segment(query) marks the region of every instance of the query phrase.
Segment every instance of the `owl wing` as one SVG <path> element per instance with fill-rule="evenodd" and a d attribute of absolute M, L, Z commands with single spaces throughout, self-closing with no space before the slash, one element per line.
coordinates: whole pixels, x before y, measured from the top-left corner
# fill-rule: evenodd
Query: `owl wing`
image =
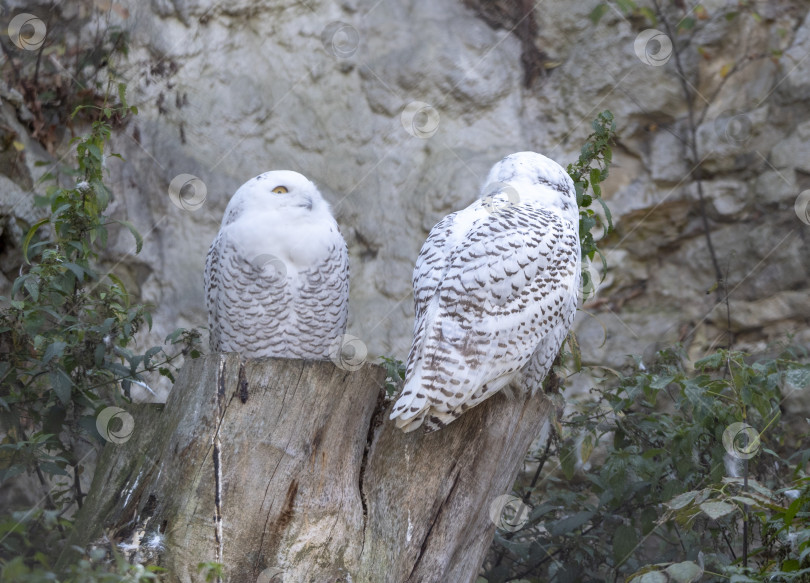
<path fill-rule="evenodd" d="M 452 249 L 452 245 L 449 241 L 450 235 L 454 230 L 455 218 L 458 213 L 453 213 L 446 216 L 434 226 L 421 249 L 414 268 L 413 277 L 414 308 L 415 314 L 413 337 L 413 347 L 421 346 L 424 340 L 424 334 L 426 321 L 425 314 L 431 299 L 436 296 L 441 282 L 446 273 L 447 268 L 448 256 Z M 406 378 L 410 378 L 417 359 L 417 351 L 411 350 L 406 367 Z"/>
<path fill-rule="evenodd" d="M 576 306 L 579 259 L 578 235 L 575 226 L 554 212 L 526 204 L 511 205 L 491 213 L 476 204 L 433 227 L 444 231 L 443 235 L 432 232 L 430 238 L 444 245 L 424 246 L 415 272 L 416 332 L 403 391 L 391 414 L 406 431 L 415 429 L 425 420 L 435 428 L 441 427 L 504 387 L 529 361 L 543 338 L 567 329 Z"/>
<path fill-rule="evenodd" d="M 299 357 L 291 352 L 292 348 L 304 344 L 297 333 L 297 316 L 291 306 L 295 282 L 291 282 L 284 262 L 271 254 L 260 254 L 252 258 L 243 255 L 230 240 L 227 227 L 222 229 L 210 248 L 206 263 L 206 297 L 209 319 L 210 346 L 212 351 L 223 352 L 239 352 L 250 358 L 266 356 Z"/>
<path fill-rule="evenodd" d="M 329 358 L 337 339 L 345 334 L 348 314 L 349 298 L 349 271 L 348 250 L 336 224 L 329 228 L 332 234 L 328 256 L 320 263 L 309 270 L 301 274 L 300 288 L 295 295 L 295 306 L 296 320 L 295 329 L 288 332 L 293 335 L 298 335 L 301 341 L 287 348 L 296 358 Z"/>

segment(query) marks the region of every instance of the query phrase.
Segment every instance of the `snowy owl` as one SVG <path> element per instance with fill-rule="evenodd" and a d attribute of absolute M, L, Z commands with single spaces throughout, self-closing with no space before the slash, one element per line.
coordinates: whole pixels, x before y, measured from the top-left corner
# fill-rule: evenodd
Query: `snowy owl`
<path fill-rule="evenodd" d="M 206 295 L 211 349 L 217 352 L 239 352 L 248 357 L 271 357 L 325 359 L 330 356 L 330 349 L 345 332 L 348 308 L 349 284 L 347 247 L 328 205 L 312 182 L 294 171 L 270 171 L 249 180 L 238 189 L 227 206 L 220 229 L 208 253 L 205 270 Z"/>
<path fill-rule="evenodd" d="M 445 217 L 432 229 L 418 257 L 413 276 L 415 311 L 414 338 L 407 364 L 405 384 L 390 416 L 406 433 L 424 424 L 429 431 L 441 428 L 508 385 L 521 393 L 538 391 L 568 332 L 576 312 L 580 271 L 579 214 L 573 181 L 559 164 L 535 152 L 519 152 L 506 157 L 491 169 L 480 198 L 468 207 Z"/>

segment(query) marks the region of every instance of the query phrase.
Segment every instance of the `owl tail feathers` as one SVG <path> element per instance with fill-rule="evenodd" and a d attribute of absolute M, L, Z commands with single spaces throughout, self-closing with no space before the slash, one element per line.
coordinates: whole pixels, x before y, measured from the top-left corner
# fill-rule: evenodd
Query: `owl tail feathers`
<path fill-rule="evenodd" d="M 394 406 L 390 419 L 395 420 L 396 426 L 406 433 L 412 432 L 424 424 L 427 432 L 437 431 L 459 417 L 460 412 L 453 411 L 440 413 L 421 391 L 413 388 L 414 384 L 418 387 L 417 383 L 406 383 L 402 393 Z"/>
<path fill-rule="evenodd" d="M 403 387 L 403 390 L 393 408 L 390 419 L 395 420 L 397 427 L 407 433 L 413 431 L 422 425 L 429 406 L 426 396 L 419 392 L 420 388 L 415 388 L 414 383 L 410 382 Z"/>
<path fill-rule="evenodd" d="M 451 422 L 458 418 L 458 414 L 454 412 L 448 413 L 439 413 L 434 410 L 426 409 L 406 420 L 399 416 L 395 420 L 396 426 L 401 429 L 406 433 L 409 433 L 424 425 L 426 433 L 437 431 L 445 427 Z M 396 413 L 392 413 L 391 419 L 395 419 Z"/>

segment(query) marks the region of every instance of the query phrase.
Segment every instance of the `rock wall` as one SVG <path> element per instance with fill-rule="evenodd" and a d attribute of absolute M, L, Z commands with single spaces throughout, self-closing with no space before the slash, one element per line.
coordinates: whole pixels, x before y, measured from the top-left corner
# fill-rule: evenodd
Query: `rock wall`
<path fill-rule="evenodd" d="M 696 180 L 701 178 L 714 247 L 729 291 L 730 320 L 737 347 L 761 350 L 794 334 L 793 341 L 810 344 L 810 261 L 807 254 L 810 228 L 804 191 L 810 187 L 810 28 L 807 5 L 797 0 L 758 4 L 759 15 L 742 12 L 730 20 L 723 17 L 725 2 L 706 2 L 693 29 L 670 34 L 681 59 L 682 71 L 662 38 L 637 53 L 639 33 L 650 26 L 637 14 L 623 15 L 610 7 L 596 25 L 588 17 L 599 2 L 544 1 L 535 6 L 536 46 L 548 59 L 546 73 L 525 87 L 519 35 L 479 18 L 474 7 L 455 0 L 243 1 L 134 0 L 62 7 L 62 16 L 85 22 L 85 33 L 101 26 L 119 25 L 131 34 L 129 57 L 117 67 L 141 113 L 113 143 L 126 161 L 108 160 L 116 214 L 131 220 L 145 236 L 144 251 L 136 257 L 126 230 L 111 246 L 108 257 L 142 299 L 155 304 L 153 342 L 178 326 L 206 326 L 202 275 L 205 256 L 230 195 L 247 179 L 268 169 L 295 169 L 313 180 L 331 203 L 351 251 L 351 299 L 349 332 L 367 344 L 370 355 L 407 356 L 412 326 L 411 269 L 427 232 L 442 216 L 473 201 L 490 166 L 508 153 L 532 148 L 564 164 L 574 161 L 597 112 L 613 110 L 621 137 L 615 149 L 615 165 L 604 191 L 617 229 L 604 242 L 609 271 L 575 323 L 585 363 L 615 367 L 664 343 L 683 341 L 695 356 L 726 342 L 726 308 L 716 305 L 716 278 L 703 229 Z M 4 123 L 20 132 L 26 156 L 0 158 L 0 212 L 30 220 L 37 212 L 31 205 L 34 180 L 42 172 L 32 162 L 51 158 L 26 132 L 24 107 L 8 88 L 1 93 Z M 189 211 L 168 196 L 170 182 L 181 173 L 196 176 L 199 208 Z M 8 286 L 20 261 L 11 246 L 22 228 L 7 220 L 0 266 Z M 698 160 L 688 146 L 690 110 L 683 86 L 695 91 L 692 105 Z M 2 16 L 24 11 L 46 16 L 22 4 Z M 64 142 L 54 156 L 68 151 Z"/>

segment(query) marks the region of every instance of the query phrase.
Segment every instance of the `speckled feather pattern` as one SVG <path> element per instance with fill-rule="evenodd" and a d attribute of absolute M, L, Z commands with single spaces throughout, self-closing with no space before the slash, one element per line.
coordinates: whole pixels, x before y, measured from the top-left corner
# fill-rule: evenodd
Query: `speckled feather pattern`
<path fill-rule="evenodd" d="M 446 216 L 432 229 L 417 259 L 413 277 L 415 309 L 414 338 L 407 364 L 405 386 L 390 415 L 404 431 L 411 431 L 423 424 L 430 430 L 439 429 L 508 385 L 524 393 L 538 391 L 575 317 L 580 274 L 580 254 L 577 207 L 573 182 L 559 165 L 544 156 L 529 151 L 511 155 L 494 166 L 481 193 L 489 193 L 465 209 Z"/>
<path fill-rule="evenodd" d="M 210 248 L 206 262 L 205 277 L 211 351 L 239 352 L 248 357 L 270 356 L 288 358 L 326 359 L 337 338 L 345 333 L 348 312 L 349 272 L 347 248 L 328 206 L 314 185 L 300 174 L 288 171 L 276 171 L 263 174 L 247 182 L 235 193 L 226 210 L 221 229 Z M 283 187 L 287 192 L 273 192 L 276 187 Z"/>

